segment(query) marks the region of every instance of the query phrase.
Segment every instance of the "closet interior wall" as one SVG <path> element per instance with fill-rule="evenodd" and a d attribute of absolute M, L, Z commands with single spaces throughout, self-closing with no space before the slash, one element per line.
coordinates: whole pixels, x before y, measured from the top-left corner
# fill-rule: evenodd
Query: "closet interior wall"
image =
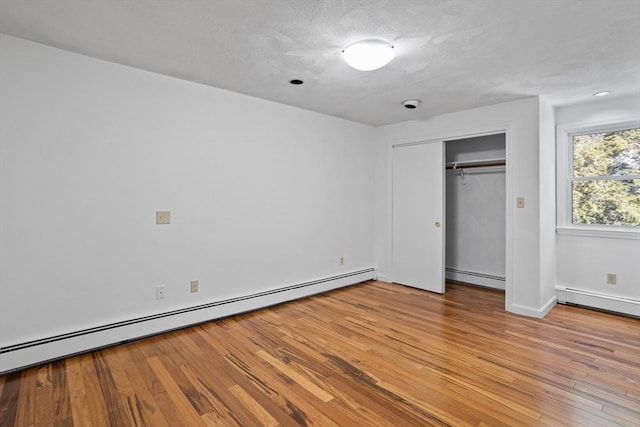
<path fill-rule="evenodd" d="M 462 166 L 446 170 L 446 238 L 445 279 L 505 290 L 506 238 L 506 166 L 464 167 L 464 162 L 484 161 L 490 159 L 505 159 L 505 134 L 497 134 L 456 140 L 445 141 L 446 163 L 461 162 Z"/>

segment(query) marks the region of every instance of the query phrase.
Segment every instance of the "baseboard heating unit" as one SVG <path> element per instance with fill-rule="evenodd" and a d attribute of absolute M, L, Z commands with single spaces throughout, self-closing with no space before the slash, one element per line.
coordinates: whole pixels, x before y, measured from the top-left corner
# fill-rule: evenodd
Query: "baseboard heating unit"
<path fill-rule="evenodd" d="M 558 286 L 556 290 L 559 303 L 564 304 L 575 305 L 594 308 L 623 314 L 635 317 L 640 317 L 640 300 L 621 297 L 584 290 L 566 287 Z"/>
<path fill-rule="evenodd" d="M 445 277 L 449 280 L 478 285 L 498 289 L 505 290 L 505 277 L 476 272 L 446 267 L 445 270 Z"/>
<path fill-rule="evenodd" d="M 375 268 L 367 268 L 361 270 L 236 297 L 222 300 L 208 302 L 203 304 L 96 326 L 0 347 L 0 374 L 4 374 L 18 369 L 77 354 L 186 327 L 192 325 L 266 307 L 366 281 L 376 278 Z"/>

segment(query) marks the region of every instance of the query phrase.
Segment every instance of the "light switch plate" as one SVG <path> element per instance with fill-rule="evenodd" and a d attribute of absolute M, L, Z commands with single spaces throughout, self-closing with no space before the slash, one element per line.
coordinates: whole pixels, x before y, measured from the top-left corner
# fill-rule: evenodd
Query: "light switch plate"
<path fill-rule="evenodd" d="M 523 197 L 517 197 L 517 208 L 524 208 L 525 206 L 525 198 Z"/>
<path fill-rule="evenodd" d="M 170 211 L 156 211 L 156 224 L 170 224 Z"/>

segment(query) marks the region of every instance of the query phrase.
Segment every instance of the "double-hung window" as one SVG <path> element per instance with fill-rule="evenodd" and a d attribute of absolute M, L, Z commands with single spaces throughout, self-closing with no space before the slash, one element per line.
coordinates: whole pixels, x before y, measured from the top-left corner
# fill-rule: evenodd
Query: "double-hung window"
<path fill-rule="evenodd" d="M 629 231 L 634 233 L 640 231 L 640 122 L 627 122 L 623 123 L 558 129 L 558 227 L 588 230 Z"/>

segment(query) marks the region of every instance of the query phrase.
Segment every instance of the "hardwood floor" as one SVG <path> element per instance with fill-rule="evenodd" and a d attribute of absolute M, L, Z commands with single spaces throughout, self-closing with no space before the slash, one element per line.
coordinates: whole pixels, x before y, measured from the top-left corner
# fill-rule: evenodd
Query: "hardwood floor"
<path fill-rule="evenodd" d="M 380 282 L 370 282 L 266 309 L 190 328 L 0 376 L 0 426 L 237 426 L 290 426 L 295 425 L 350 426 L 503 425 L 640 426 L 640 320 L 567 306 L 557 306 L 543 321 L 505 313 L 503 293 L 460 285 L 449 285 L 444 296 Z"/>

